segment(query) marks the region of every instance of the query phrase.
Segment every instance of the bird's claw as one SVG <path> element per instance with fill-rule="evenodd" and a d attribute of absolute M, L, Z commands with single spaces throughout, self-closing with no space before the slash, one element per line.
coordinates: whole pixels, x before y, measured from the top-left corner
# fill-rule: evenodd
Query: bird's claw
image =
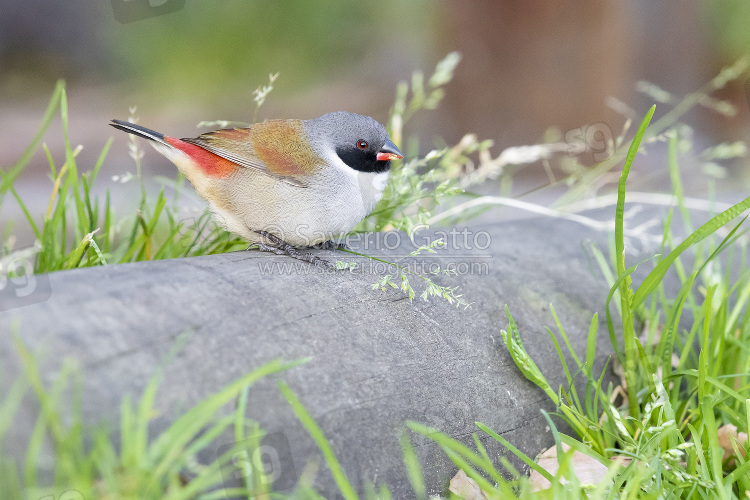
<path fill-rule="evenodd" d="M 247 250 L 256 248 L 260 251 L 272 252 L 277 255 L 286 255 L 296 259 L 304 261 L 313 265 L 317 265 L 328 269 L 335 270 L 336 266 L 328 261 L 312 254 L 301 252 L 296 248 L 278 237 L 265 231 L 255 230 L 254 232 L 269 240 L 274 245 L 268 245 L 260 242 L 251 244 Z"/>
<path fill-rule="evenodd" d="M 329 240 L 319 245 L 319 248 L 326 250 L 349 250 L 349 247 L 345 243 L 341 242 L 336 242 L 332 240 Z"/>

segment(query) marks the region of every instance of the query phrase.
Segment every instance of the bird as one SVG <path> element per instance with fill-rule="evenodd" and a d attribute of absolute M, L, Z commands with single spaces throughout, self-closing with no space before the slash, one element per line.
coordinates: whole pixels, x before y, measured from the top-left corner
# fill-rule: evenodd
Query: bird
<path fill-rule="evenodd" d="M 372 211 L 381 198 L 388 179 L 392 160 L 403 160 L 403 154 L 390 138 L 384 126 L 371 117 L 339 110 L 309 120 L 291 119 L 276 119 L 259 122 L 245 128 L 220 129 L 192 138 L 177 139 L 128 121 L 112 120 L 110 126 L 148 140 L 153 147 L 173 163 L 208 204 L 216 222 L 226 230 L 248 241 L 251 248 L 287 255 L 316 264 L 331 265 L 318 257 L 299 250 L 323 244 L 325 248 L 335 248 L 333 241 L 347 234 Z"/>

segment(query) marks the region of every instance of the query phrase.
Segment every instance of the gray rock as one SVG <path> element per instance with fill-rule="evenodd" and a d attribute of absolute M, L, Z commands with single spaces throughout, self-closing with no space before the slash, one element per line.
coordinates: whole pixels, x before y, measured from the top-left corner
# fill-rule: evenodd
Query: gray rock
<path fill-rule="evenodd" d="M 601 361 L 609 350 L 603 311 L 607 287 L 584 244 L 593 231 L 568 221 L 535 219 L 468 228 L 466 240 L 460 232 L 444 251 L 405 259 L 404 264 L 455 265 L 459 276 L 435 278 L 442 284 L 458 285 L 471 307 L 457 308 L 440 299 L 409 301 L 400 290 L 375 290 L 371 286 L 386 268 L 346 254 L 318 250 L 321 257 L 358 262 L 360 270 L 331 273 L 289 258 L 256 251 L 75 270 L 48 275 L 50 294 L 39 292 L 38 302 L 0 313 L 0 365 L 3 369 L 2 391 L 19 374 L 20 364 L 7 332 L 14 330 L 39 357 L 45 380 L 52 381 L 65 358 L 75 359 L 83 373 L 85 419 L 89 422 L 109 421 L 116 430 L 121 398 L 127 392 L 137 398 L 180 334 L 192 332 L 182 349 L 167 366 L 155 404 L 162 411 L 153 427 L 161 428 L 198 401 L 270 360 L 312 358 L 308 363 L 259 382 L 251 388 L 248 414 L 270 433 L 270 444 L 281 456 L 283 488 L 293 485 L 310 459 L 321 461 L 316 485 L 327 499 L 337 497 L 338 490 L 317 448 L 278 389 L 277 377 L 286 381 L 323 430 L 354 487 L 362 491 L 364 480 L 389 483 L 395 498 L 413 497 L 397 436 L 407 419 L 431 425 L 472 446 L 471 433 L 476 431 L 492 456 L 512 454 L 475 428 L 475 420 L 486 424 L 532 457 L 554 442 L 540 410 L 555 411 L 545 394 L 521 375 L 500 338 L 500 330 L 507 328 L 506 303 L 516 320 L 527 350 L 555 387 L 565 379 L 545 326 L 557 331 L 548 305 L 552 302 L 577 352 L 583 354 L 591 315 L 599 311 Z M 433 441 L 411 434 L 431 493 L 444 492 L 457 469 Z M 397 236 L 371 235 L 363 252 L 393 261 L 415 249 L 403 234 L 397 248 L 374 249 L 376 240 L 393 248 Z M 24 405 L 8 445 L 19 454 L 33 423 L 34 404 Z M 292 272 L 263 269 L 270 265 L 291 265 Z M 594 234 L 601 249 L 606 250 L 606 235 Z M 222 437 L 212 449 L 231 442 Z M 418 294 L 421 279 L 411 278 Z"/>

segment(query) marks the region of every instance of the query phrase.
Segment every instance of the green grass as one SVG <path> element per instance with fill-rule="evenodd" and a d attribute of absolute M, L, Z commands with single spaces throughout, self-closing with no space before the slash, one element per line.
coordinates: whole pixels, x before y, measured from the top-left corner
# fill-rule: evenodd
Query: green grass
<path fill-rule="evenodd" d="M 600 336 L 598 315 L 592 316 L 584 354 L 572 352 L 569 336 L 551 304 L 550 311 L 557 331 L 547 330 L 559 357 L 566 383 L 553 388 L 544 374 L 558 372 L 556 367 L 538 366 L 524 348 L 521 332 L 507 307 L 508 326 L 500 332 L 511 356 L 521 372 L 544 392 L 556 407 L 552 414 L 544 413 L 558 448 L 559 471 L 552 475 L 502 436 L 480 422 L 471 447 L 419 422 L 408 422 L 400 437 L 405 468 L 417 499 L 427 498 L 423 469 L 410 440 L 414 433 L 430 439 L 491 498 L 594 498 L 737 499 L 750 497 L 750 462 L 738 450 L 750 444 L 734 442 L 734 458 L 724 461 L 716 430 L 728 423 L 747 433 L 750 419 L 750 269 L 747 264 L 747 233 L 739 217 L 750 208 L 750 197 L 701 223 L 692 220 L 683 192 L 677 153 L 684 141 L 678 119 L 692 106 L 704 103 L 701 90 L 688 96 L 652 124 L 653 108 L 645 116 L 631 141 L 618 137 L 616 154 L 596 167 L 566 176 L 569 187 L 555 204 L 561 210 L 582 197 L 598 178 L 626 160 L 618 184 L 611 263 L 604 257 L 606 250 L 591 248 L 611 289 L 606 299 L 607 333 Z M 2 499 L 62 498 L 64 492 L 78 492 L 85 498 L 223 498 L 225 492 L 244 497 L 321 498 L 311 485 L 314 472 L 304 470 L 296 490 L 288 496 L 271 492 L 260 474 L 245 473 L 246 485 L 229 492 L 222 491 L 221 469 L 229 464 L 233 453 L 249 451 L 234 447 L 210 464 L 197 464 L 196 455 L 223 432 L 232 432 L 235 442 L 251 448 L 259 446 L 262 429 L 246 417 L 249 386 L 261 377 L 295 367 L 297 363 L 273 362 L 260 367 L 199 403 L 156 436 L 148 431 L 156 409 L 161 367 L 135 405 L 129 395 L 121 401 L 119 430 L 86 427 L 82 420 L 80 382 L 74 365 L 65 364 L 56 382 L 44 385 L 34 357 L 19 338 L 14 342 L 24 370 L 0 400 L 0 451 L 25 395 L 32 392 L 41 408 L 23 458 L 0 455 L 0 486 Z M 109 142 L 89 172 L 81 173 L 76 162 L 77 151 L 67 140 L 67 103 L 63 84 L 58 84 L 37 133 L 17 163 L 2 171 L 0 204 L 8 193 L 18 201 L 41 248 L 34 266 L 41 272 L 105 264 L 215 253 L 241 247 L 241 242 L 215 227 L 206 214 L 187 227 L 179 221 L 163 190 L 152 204 L 143 190 L 137 214 L 117 218 L 108 199 L 92 197 L 91 188 L 106 157 Z M 484 180 L 501 162 L 486 155 L 490 143 L 469 138 L 458 147 L 438 149 L 420 158 L 406 139 L 409 160 L 396 168 L 383 201 L 356 231 L 411 229 L 434 218 L 439 203 L 468 203 L 458 198 L 462 189 Z M 644 145 L 657 140 L 669 141 L 667 163 L 675 201 L 663 226 L 660 254 L 640 262 L 631 262 L 626 252 L 625 198 L 628 175 Z M 40 220 L 18 195 L 13 185 L 39 146 L 57 111 L 61 114 L 66 145 L 61 166 L 46 148 L 52 187 L 49 206 Z M 436 106 L 457 61 L 449 58 L 426 83 L 420 73 L 399 87 L 390 125 L 391 135 L 403 141 L 403 125 L 413 113 Z M 300 400 L 282 380 L 280 390 L 317 445 L 344 498 L 359 498 L 324 434 Z M 480 433 L 497 441 L 521 462 L 551 482 L 551 489 L 533 494 L 531 482 L 507 458 L 491 459 L 479 438 Z M 583 453 L 604 465 L 608 471 L 597 485 L 582 484 L 576 478 L 574 452 Z M 603 369 L 595 371 L 597 343 L 608 336 L 614 354 Z M 742 75 L 746 68 L 739 64 L 724 71 L 706 87 L 711 91 Z M 364 498 L 390 498 L 388 486 L 365 484 Z M 467 194 L 474 215 L 496 204 Z M 379 287 L 395 286 L 412 295 L 400 276 L 379 281 Z M 604 384 L 606 370 L 614 366 L 623 374 L 618 384 Z M 637 288 L 630 275 L 640 266 L 653 267 Z M 143 182 L 139 145 L 131 147 L 139 182 Z M 51 452 L 53 471 L 46 475 L 37 463 Z M 513 181 L 500 168 L 501 190 L 507 190 Z M 470 170 L 467 164 L 474 153 L 486 156 Z M 569 436 L 556 431 L 562 421 L 574 432 Z M 73 400 L 72 415 L 65 414 L 65 398 Z M 6 239 L 3 250 L 6 257 L 15 251 Z M 445 216 L 446 221 L 462 220 L 465 214 Z M 675 235 L 684 232 L 689 235 L 679 242 Z M 573 449 L 563 454 L 562 442 Z M 219 411 L 233 403 L 234 411 Z"/>
<path fill-rule="evenodd" d="M 110 202 L 108 190 L 103 200 L 92 194 L 92 189 L 109 150 L 112 140 L 107 141 L 93 167 L 85 173 L 80 173 L 76 158 L 80 149 L 72 147 L 68 137 L 68 109 L 64 83 L 58 82 L 36 136 L 19 160 L 10 168 L 3 171 L 0 187 L 0 207 L 9 191 L 25 214 L 25 219 L 40 248 L 35 260 L 34 271 L 39 273 L 98 265 L 209 254 L 242 248 L 242 242 L 210 223 L 207 212 L 191 224 L 179 221 L 175 209 L 167 205 L 167 199 L 163 188 L 152 204 L 142 188 L 137 213 L 118 219 Z M 51 191 L 47 208 L 39 218 L 18 194 L 13 183 L 30 161 L 58 108 L 61 119 L 65 146 L 63 163 L 56 162 L 52 153 L 44 146 L 50 172 Z M 13 257 L 12 239 L 8 238 L 3 243 L 3 256 Z M 140 180 L 140 154 L 137 145 L 130 149 L 135 158 Z"/>
<path fill-rule="evenodd" d="M 64 365 L 56 381 L 47 387 L 43 384 L 35 358 L 18 337 L 14 343 L 24 369 L 0 404 L 0 446 L 14 422 L 14 418 L 24 394 L 31 390 L 41 406 L 22 465 L 2 454 L 0 458 L 0 496 L 4 499 L 60 498 L 66 494 L 73 498 L 162 499 L 225 498 L 224 494 L 241 495 L 250 498 L 259 491 L 252 483 L 227 492 L 222 488 L 219 495 L 215 490 L 223 485 L 222 467 L 230 466 L 233 455 L 247 450 L 249 435 L 259 437 L 257 424 L 245 417 L 245 403 L 237 404 L 235 410 L 222 417 L 220 411 L 236 400 L 246 403 L 248 390 L 258 379 L 298 366 L 300 362 L 287 363 L 272 361 L 241 377 L 200 402 L 155 436 L 149 432 L 149 425 L 159 410 L 156 400 L 163 365 L 149 382 L 137 404 L 133 404 L 130 394 L 122 397 L 119 431 L 116 435 L 104 428 L 90 428 L 83 425 L 81 414 L 81 388 L 76 369 L 69 363 Z M 234 428 L 234 445 L 228 448 L 212 463 L 205 465 L 198 464 L 197 455 L 223 433 Z M 50 473 L 42 464 L 46 446 L 52 449 L 53 465 L 51 479 L 41 479 L 40 472 Z M 72 422 L 62 411 L 66 400 L 72 401 Z M 169 359 L 180 348 L 178 343 Z"/>
<path fill-rule="evenodd" d="M 722 463 L 724 452 L 717 440 L 717 427 L 730 423 L 747 433 L 750 416 L 750 321 L 750 269 L 746 266 L 747 244 L 738 241 L 742 220 L 722 237 L 717 232 L 750 208 L 750 197 L 708 220 L 679 244 L 672 243 L 671 215 L 665 226 L 663 248 L 672 250 L 660 259 L 635 291 L 630 276 L 637 266 L 626 267 L 622 228 L 625 183 L 638 146 L 653 113 L 653 107 L 645 117 L 631 146 L 619 184 L 615 235 L 616 275 L 607 303 L 619 290 L 620 302 L 619 333 L 607 307 L 609 333 L 617 356 L 611 361 L 623 365 L 624 372 L 618 406 L 615 388 L 602 386 L 603 374 L 594 374 L 598 319 L 596 314 L 592 319 L 584 361 L 571 350 L 568 336 L 551 308 L 558 331 L 575 363 L 569 367 L 554 333 L 549 334 L 558 351 L 567 384 L 554 389 L 525 350 L 517 327 L 508 311 L 510 325 L 501 333 L 510 353 L 520 370 L 546 393 L 557 407 L 555 415 L 572 428 L 577 438 L 556 433 L 553 420 L 548 420 L 558 443 L 562 442 L 604 464 L 609 470 L 605 480 L 591 487 L 577 483 L 567 456 L 559 451 L 560 472 L 551 478 L 518 449 L 479 422 L 478 428 L 499 441 L 521 460 L 548 478 L 553 486 L 537 496 L 547 498 L 746 498 L 750 493 L 750 464 L 737 452 L 735 459 Z M 490 497 L 505 498 L 509 490 L 520 494 L 521 498 L 532 495 L 528 479 L 517 474 L 509 463 L 500 471 L 485 457 L 478 439 L 476 451 L 434 430 L 412 422 L 409 428 L 436 441 L 463 471 L 475 480 Z M 681 288 L 675 297 L 669 297 L 664 282 L 668 270 L 676 268 Z M 693 247 L 692 267 L 683 264 L 684 252 Z M 637 333 L 649 324 L 648 342 L 642 342 Z M 633 458 L 627 467 L 611 459 L 616 456 Z M 741 252 L 739 269 L 731 269 L 735 254 Z M 670 158 L 674 159 L 675 137 L 670 142 Z M 686 227 L 692 227 L 688 212 L 684 211 Z M 516 476 L 508 482 L 501 472 Z M 583 397 L 577 392 L 580 385 L 585 384 Z M 749 450 L 750 444 L 734 444 Z M 491 477 L 495 484 L 480 479 Z M 679 361 L 673 366 L 673 352 Z M 730 255 L 720 260 L 723 251 Z M 678 206 L 684 205 L 678 194 Z M 578 380 L 571 373 L 583 375 Z"/>

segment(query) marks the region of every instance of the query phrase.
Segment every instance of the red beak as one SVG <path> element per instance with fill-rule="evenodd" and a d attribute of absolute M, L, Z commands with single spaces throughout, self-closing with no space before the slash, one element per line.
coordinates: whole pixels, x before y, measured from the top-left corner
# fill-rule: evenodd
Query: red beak
<path fill-rule="evenodd" d="M 377 161 L 387 161 L 401 159 L 403 158 L 403 155 L 396 145 L 395 145 L 389 138 L 381 149 L 377 154 Z"/>

